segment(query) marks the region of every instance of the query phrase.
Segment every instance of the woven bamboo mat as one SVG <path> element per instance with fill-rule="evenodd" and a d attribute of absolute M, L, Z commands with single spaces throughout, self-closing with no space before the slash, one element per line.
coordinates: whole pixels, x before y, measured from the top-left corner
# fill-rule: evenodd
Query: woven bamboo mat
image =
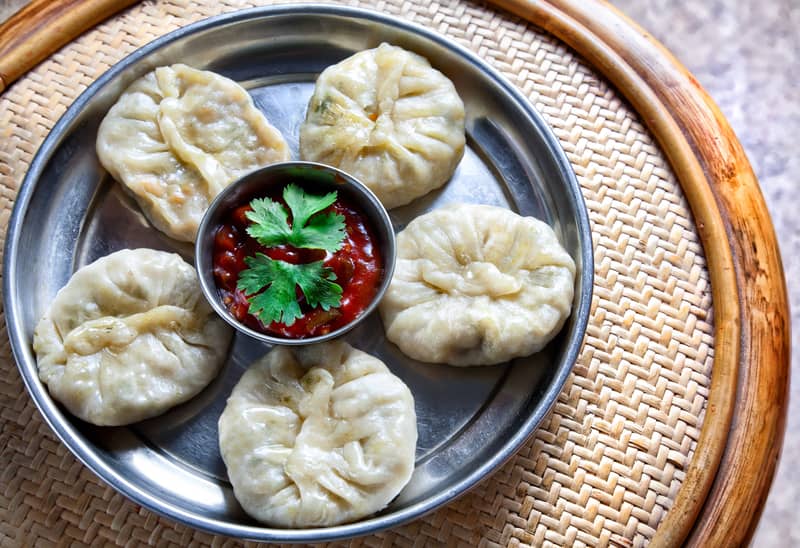
<path fill-rule="evenodd" d="M 385 533 L 352 541 L 354 546 L 461 545 L 546 545 L 641 546 L 648 542 L 675 498 L 698 438 L 708 392 L 713 353 L 710 284 L 703 253 L 686 200 L 661 151 L 628 105 L 581 59 L 549 35 L 513 17 L 471 2 L 393 1 L 347 3 L 374 9 L 430 27 L 473 50 L 521 88 L 555 131 L 580 180 L 592 224 L 596 275 L 591 316 L 582 353 L 550 416 L 518 454 L 498 472 L 467 495 L 423 519 Z M 164 546 L 230 546 L 238 542 L 202 533 L 154 514 L 123 498 L 82 466 L 49 430 L 24 389 L 13 360 L 3 324 L 0 347 L 0 538 L 3 546 L 69 544 L 156 544 Z M 0 230 L 3 240 L 14 198 L 32 157 L 51 127 L 80 92 L 119 59 L 162 34 L 205 17 L 253 5 L 249 2 L 204 0 L 148 0 L 106 22 L 65 47 L 0 96 Z"/>

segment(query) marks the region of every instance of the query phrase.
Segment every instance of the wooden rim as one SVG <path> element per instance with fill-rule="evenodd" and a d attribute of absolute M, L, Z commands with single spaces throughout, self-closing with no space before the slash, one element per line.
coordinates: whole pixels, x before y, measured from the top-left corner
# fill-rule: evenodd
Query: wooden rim
<path fill-rule="evenodd" d="M 33 0 L 0 26 L 0 93 L 12 83 L 64 45 L 69 43 L 83 32 L 138 0 L 60 0 L 55 2 L 50 0 Z"/>
<path fill-rule="evenodd" d="M 713 101 L 686 69 L 662 45 L 604 0 L 578 2 L 569 0 L 497 0 L 493 3 L 543 28 L 568 44 L 603 74 L 632 105 L 657 140 L 675 172 L 691 206 L 706 255 L 711 278 L 715 320 L 715 357 L 705 418 L 697 447 L 676 499 L 652 539 L 653 546 L 676 546 L 685 542 L 697 546 L 746 545 L 755 530 L 773 478 L 784 433 L 788 401 L 789 347 L 789 316 L 785 280 L 774 230 L 759 185 L 737 137 Z"/>

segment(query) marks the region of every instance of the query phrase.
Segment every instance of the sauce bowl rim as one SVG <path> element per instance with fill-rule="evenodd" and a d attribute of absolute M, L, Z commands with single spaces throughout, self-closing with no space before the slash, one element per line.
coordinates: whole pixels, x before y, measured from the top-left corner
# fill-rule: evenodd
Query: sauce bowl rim
<path fill-rule="evenodd" d="M 377 197 L 367 186 L 352 175 L 338 168 L 317 162 L 289 160 L 261 167 L 237 179 L 225 187 L 213 200 L 204 214 L 198 229 L 195 244 L 194 262 L 203 295 L 217 315 L 238 331 L 250 337 L 271 345 L 285 345 L 294 346 L 315 344 L 332 340 L 346 334 L 372 314 L 385 294 L 393 275 L 396 258 L 396 238 L 391 219 L 386 209 Z M 312 337 L 290 338 L 259 332 L 245 325 L 235 318 L 223 303 L 213 275 L 213 252 L 215 233 L 223 215 L 235 207 L 242 205 L 241 198 L 255 194 L 260 184 L 266 189 L 272 186 L 289 184 L 294 176 L 307 186 L 321 185 L 327 190 L 344 187 L 359 212 L 365 217 L 376 232 L 378 249 L 383 263 L 383 275 L 370 302 L 358 316 L 346 324 L 325 334 Z M 285 174 L 291 169 L 332 176 L 334 182 L 329 186 L 317 179 Z"/>

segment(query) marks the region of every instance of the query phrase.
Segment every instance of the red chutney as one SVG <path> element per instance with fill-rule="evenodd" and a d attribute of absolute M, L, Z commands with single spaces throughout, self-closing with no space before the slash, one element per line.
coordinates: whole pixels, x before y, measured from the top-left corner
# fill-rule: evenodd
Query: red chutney
<path fill-rule="evenodd" d="M 346 236 L 341 248 L 333 253 L 320 250 L 295 248 L 289 245 L 266 247 L 260 244 L 245 231 L 251 223 L 244 214 L 251 209 L 249 205 L 240 206 L 231 212 L 216 232 L 213 255 L 213 269 L 215 280 L 223 302 L 237 320 L 254 330 L 267 334 L 288 338 L 300 339 L 324 335 L 347 324 L 359 316 L 371 302 L 382 279 L 383 267 L 380 253 L 376 246 L 373 232 L 364 216 L 344 199 L 340 197 L 326 211 L 341 214 L 345 219 Z M 275 260 L 281 260 L 295 264 L 307 263 L 324 260 L 324 266 L 331 268 L 336 275 L 336 282 L 343 290 L 340 306 L 327 311 L 306 305 L 302 293 L 298 290 L 298 299 L 303 315 L 290 326 L 276 322 L 266 325 L 248 312 L 249 304 L 245 294 L 236 287 L 240 271 L 246 269 L 245 257 L 253 256 L 258 252 L 263 253 Z M 274 200 L 283 202 L 278 197 L 269 196 Z"/>

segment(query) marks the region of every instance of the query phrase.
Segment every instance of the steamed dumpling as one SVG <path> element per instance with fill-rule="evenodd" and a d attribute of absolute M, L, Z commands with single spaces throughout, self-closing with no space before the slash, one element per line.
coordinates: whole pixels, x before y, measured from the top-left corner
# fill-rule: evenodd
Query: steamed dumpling
<path fill-rule="evenodd" d="M 267 524 L 283 527 L 327 526 L 352 521 L 371 514 L 385 507 L 409 480 L 413 470 L 417 432 L 413 398 L 407 386 L 379 360 L 342 342 L 330 342 L 304 347 L 276 347 L 248 369 L 234 389 L 219 422 L 220 449 L 237 499 L 248 514 Z"/>
<path fill-rule="evenodd" d="M 96 146 L 100 161 L 113 177 L 128 188 L 154 226 L 177 240 L 194 242 L 199 222 L 211 201 L 226 185 L 261 166 L 289 159 L 289 148 L 281 135 L 255 106 L 247 91 L 233 81 L 214 73 L 177 64 L 158 68 L 132 83 L 112 107 L 100 125 Z"/>
<path fill-rule="evenodd" d="M 39 377 L 47 385 L 51 395 L 77 417 L 96 425 L 123 425 L 155 416 L 199 393 L 216 375 L 225 358 L 232 333 L 231 328 L 215 315 L 203 297 L 195 270 L 175 254 L 147 249 L 118 251 L 78 270 L 58 293 L 35 329 L 33 345 L 37 358 Z"/>
<path fill-rule="evenodd" d="M 425 58 L 395 46 L 383 44 L 377 48 L 360 52 L 326 69 L 318 78 L 305 120 L 300 129 L 300 154 L 302 159 L 320 162 L 337 167 L 356 177 L 372 190 L 387 208 L 403 205 L 441 186 L 449 180 L 462 156 L 465 143 L 464 106 L 451 81 L 431 66 Z"/>
<path fill-rule="evenodd" d="M 506 209 L 492 206 L 460 204 L 432 211 L 413 220 L 397 237 L 397 261 L 393 279 L 379 307 L 387 336 L 408 356 L 421 361 L 462 366 L 496 364 L 537 352 L 560 330 L 571 309 L 575 271 L 575 264 L 548 225 L 531 217 L 522 217 Z"/>

